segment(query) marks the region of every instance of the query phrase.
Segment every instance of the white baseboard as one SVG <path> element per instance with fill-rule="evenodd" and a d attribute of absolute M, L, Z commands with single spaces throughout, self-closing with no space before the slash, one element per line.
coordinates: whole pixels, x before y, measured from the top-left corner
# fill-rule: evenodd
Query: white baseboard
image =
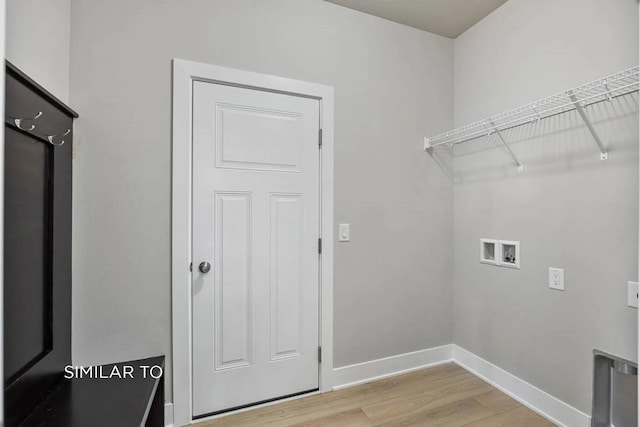
<path fill-rule="evenodd" d="M 333 389 L 336 390 L 392 376 L 449 362 L 452 362 L 453 354 L 453 345 L 450 344 L 442 346 L 389 357 L 342 367 L 334 369 L 332 376 Z"/>
<path fill-rule="evenodd" d="M 165 417 L 165 427 L 173 427 L 173 403 L 165 403 L 164 407 Z"/>
<path fill-rule="evenodd" d="M 519 378 L 472 353 L 454 344 L 453 355 L 454 362 L 484 380 L 530 409 L 538 413 L 558 425 L 569 427 L 591 427 L 591 420 L 590 416 L 569 405 Z"/>

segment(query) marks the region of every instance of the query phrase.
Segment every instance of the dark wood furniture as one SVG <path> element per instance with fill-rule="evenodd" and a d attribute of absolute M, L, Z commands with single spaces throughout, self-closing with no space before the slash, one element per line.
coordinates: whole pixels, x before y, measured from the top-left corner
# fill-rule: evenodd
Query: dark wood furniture
<path fill-rule="evenodd" d="M 160 366 L 164 369 L 164 356 L 147 359 L 103 366 L 101 372 L 106 377 L 115 366 L 119 373 L 124 372 L 125 367 L 132 367 L 132 378 L 77 378 L 64 381 L 61 386 L 44 401 L 22 425 L 24 427 L 116 427 L 164 427 L 164 377 L 154 378 L 151 374 L 158 376 L 159 369 L 146 369 L 147 374 L 144 378 L 143 366 Z"/>
<path fill-rule="evenodd" d="M 72 136 L 73 120 L 77 114 L 11 64 L 7 62 L 6 69 L 4 210 L 4 377 L 6 425 L 10 427 L 16 425 L 61 382 L 64 367 L 71 362 L 71 252 Z"/>

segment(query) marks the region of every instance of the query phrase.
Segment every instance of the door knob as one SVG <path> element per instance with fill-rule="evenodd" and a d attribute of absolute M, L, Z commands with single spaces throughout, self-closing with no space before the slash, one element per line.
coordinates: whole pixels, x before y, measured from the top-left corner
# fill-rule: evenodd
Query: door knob
<path fill-rule="evenodd" d="M 205 274 L 209 272 L 211 269 L 211 264 L 208 262 L 204 261 L 199 264 L 199 270 L 200 272 Z"/>

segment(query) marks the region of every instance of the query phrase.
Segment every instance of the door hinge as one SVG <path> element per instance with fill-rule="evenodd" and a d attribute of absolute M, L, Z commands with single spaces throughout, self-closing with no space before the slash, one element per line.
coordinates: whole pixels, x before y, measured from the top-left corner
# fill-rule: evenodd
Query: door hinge
<path fill-rule="evenodd" d="M 322 361 L 322 348 L 320 345 L 318 348 L 318 362 L 321 363 Z"/>
<path fill-rule="evenodd" d="M 323 143 L 323 130 L 321 127 L 319 130 L 319 140 L 318 138 L 319 143 L 319 147 L 321 148 Z"/>
<path fill-rule="evenodd" d="M 189 268 L 190 272 L 192 272 L 192 269 L 193 263 L 190 263 Z"/>
<path fill-rule="evenodd" d="M 321 254 L 322 254 L 322 240 L 320 237 L 318 240 L 318 253 Z"/>

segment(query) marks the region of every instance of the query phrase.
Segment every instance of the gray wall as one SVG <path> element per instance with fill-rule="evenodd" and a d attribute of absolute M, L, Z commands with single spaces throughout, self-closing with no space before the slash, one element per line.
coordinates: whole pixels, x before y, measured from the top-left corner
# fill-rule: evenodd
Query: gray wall
<path fill-rule="evenodd" d="M 583 411 L 590 414 L 593 347 L 636 360 L 637 310 L 626 307 L 626 281 L 638 279 L 638 99 L 636 95 L 597 105 L 588 111 L 610 152 L 610 160 L 601 162 L 595 145 L 576 114 L 563 115 L 506 134 L 527 170 L 519 175 L 503 150 L 490 140 L 457 148 L 454 199 L 454 342 Z M 511 0 L 455 41 L 455 124 L 462 125 L 638 64 L 638 13 L 636 0 Z M 479 238 L 521 240 L 521 271 L 479 264 Z M 548 289 L 547 267 L 565 268 L 565 293 Z"/>
<path fill-rule="evenodd" d="M 68 102 L 69 90 L 70 9 L 71 0 L 6 0 L 6 7 L 6 58 L 23 71 L 64 102 Z"/>
<path fill-rule="evenodd" d="M 352 224 L 352 241 L 335 246 L 335 367 L 451 343 L 452 339 L 451 299 L 452 295 L 452 184 L 429 157 L 421 153 L 422 137 L 452 126 L 453 41 L 316 0 L 112 0 L 72 0 L 71 105 L 81 114 L 76 127 L 77 141 L 74 176 L 73 360 L 77 365 L 171 353 L 170 318 L 171 59 L 176 57 L 335 86 L 335 220 Z"/>

